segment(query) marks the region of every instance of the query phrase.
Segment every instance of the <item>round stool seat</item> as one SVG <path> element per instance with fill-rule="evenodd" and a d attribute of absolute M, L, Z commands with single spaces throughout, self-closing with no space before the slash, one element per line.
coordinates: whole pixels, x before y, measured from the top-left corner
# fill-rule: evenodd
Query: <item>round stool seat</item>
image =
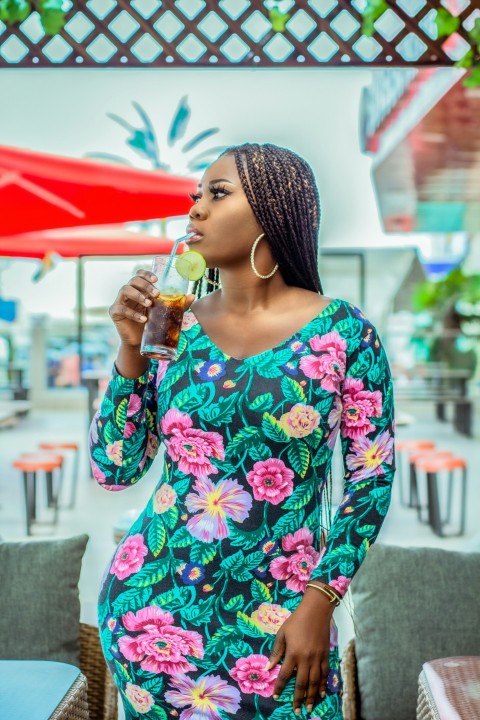
<path fill-rule="evenodd" d="M 411 452 L 409 455 L 409 463 L 417 463 L 418 460 L 429 459 L 443 459 L 453 457 L 453 453 L 450 451 L 441 451 L 434 449 L 429 450 L 422 450 Z"/>
<path fill-rule="evenodd" d="M 435 473 L 443 471 L 449 471 L 457 469 L 462 469 L 466 468 L 466 463 L 464 459 L 457 457 L 451 456 L 440 458 L 430 457 L 419 458 L 416 463 L 417 468 L 427 473 Z"/>
<path fill-rule="evenodd" d="M 62 466 L 63 458 L 57 455 L 44 453 L 25 453 L 12 463 L 14 467 L 25 472 L 34 472 L 39 470 L 43 470 L 49 472 L 59 468 Z"/>
<path fill-rule="evenodd" d="M 435 444 L 433 441 L 425 440 L 412 440 L 407 439 L 405 440 L 400 440 L 395 443 L 396 451 L 407 451 L 426 450 L 435 448 Z"/>
<path fill-rule="evenodd" d="M 39 448 L 46 450 L 62 449 L 73 450 L 79 450 L 79 444 L 74 442 L 43 442 L 39 444 Z"/>

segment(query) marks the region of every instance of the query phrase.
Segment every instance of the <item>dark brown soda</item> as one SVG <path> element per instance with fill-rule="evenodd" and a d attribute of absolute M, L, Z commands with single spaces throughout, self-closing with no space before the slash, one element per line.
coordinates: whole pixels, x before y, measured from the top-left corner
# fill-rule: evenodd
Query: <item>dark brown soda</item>
<path fill-rule="evenodd" d="M 141 354 L 146 357 L 162 360 L 175 358 L 181 329 L 185 296 L 181 295 L 174 296 L 160 295 L 152 301 L 152 305 L 149 309 L 147 321 L 143 332 Z"/>

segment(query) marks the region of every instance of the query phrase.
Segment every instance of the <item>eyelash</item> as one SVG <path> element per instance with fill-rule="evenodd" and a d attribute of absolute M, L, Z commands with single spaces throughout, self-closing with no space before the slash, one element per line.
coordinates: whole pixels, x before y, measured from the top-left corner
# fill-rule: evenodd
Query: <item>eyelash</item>
<path fill-rule="evenodd" d="M 225 195 L 225 196 L 231 193 L 224 187 L 219 186 L 210 188 L 210 191 L 214 197 L 214 200 L 222 199 L 215 197 L 219 192 Z M 195 204 L 200 200 L 202 196 L 198 194 L 190 193 L 189 196 Z"/>

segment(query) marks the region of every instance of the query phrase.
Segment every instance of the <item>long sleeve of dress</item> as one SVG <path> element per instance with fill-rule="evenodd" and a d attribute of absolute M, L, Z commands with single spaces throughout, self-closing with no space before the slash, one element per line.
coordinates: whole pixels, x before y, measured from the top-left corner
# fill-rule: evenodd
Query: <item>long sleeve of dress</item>
<path fill-rule="evenodd" d="M 102 487 L 108 490 L 121 490 L 134 484 L 146 473 L 158 451 L 159 441 L 156 418 L 157 410 L 158 385 L 165 372 L 165 363 L 151 361 L 150 366 L 144 374 L 137 379 L 128 379 L 119 374 L 115 366 L 108 386 L 99 409 L 92 421 L 89 437 L 90 456 L 93 476 Z"/>
<path fill-rule="evenodd" d="M 369 548 L 376 540 L 389 506 L 394 472 L 394 450 L 393 391 L 390 370 L 385 353 L 374 327 L 365 319 L 361 339 L 347 356 L 347 367 L 341 393 L 341 403 L 337 410 L 341 412 L 340 427 L 341 444 L 345 471 L 344 480 L 344 496 L 330 527 L 320 562 L 310 577 L 329 584 L 342 596 L 346 593 L 351 580 L 363 561 Z"/>

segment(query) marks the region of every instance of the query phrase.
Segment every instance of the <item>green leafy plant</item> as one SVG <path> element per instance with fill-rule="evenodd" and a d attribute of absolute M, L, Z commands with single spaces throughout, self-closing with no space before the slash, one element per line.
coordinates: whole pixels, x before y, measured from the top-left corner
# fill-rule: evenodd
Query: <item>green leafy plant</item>
<path fill-rule="evenodd" d="M 467 87 L 480 87 L 480 18 L 476 18 L 473 27 L 467 33 L 470 48 L 460 60 L 454 63 L 454 66 L 468 70 L 462 82 Z M 366 5 L 362 13 L 363 18 L 362 31 L 364 35 L 371 37 L 375 34 L 375 23 L 389 8 L 389 4 L 384 0 L 367 0 Z M 446 7 L 439 7 L 436 11 L 436 25 L 438 38 L 447 38 L 453 35 L 460 28 L 460 19 L 452 14 Z"/>
<path fill-rule="evenodd" d="M 66 19 L 66 11 L 62 10 L 63 3 L 62 0 L 0 0 L 0 20 L 9 25 L 21 23 L 29 17 L 34 12 L 38 12 L 43 29 L 47 35 L 56 35 L 63 29 Z"/>
<path fill-rule="evenodd" d="M 168 129 L 161 158 L 160 151 L 160 143 L 152 121 L 140 104 L 136 102 L 132 104 L 140 119 L 140 125 L 132 124 L 117 114 L 110 113 L 106 114 L 128 132 L 126 143 L 141 158 L 148 161 L 153 169 L 159 169 L 167 172 L 171 171 L 177 173 L 203 171 L 224 150 L 226 146 L 215 146 L 199 152 L 200 146 L 207 140 L 219 132 L 219 128 L 209 128 L 200 132 L 185 140 L 191 116 L 191 112 L 187 96 L 183 96 L 180 101 Z M 127 159 L 120 156 L 107 153 L 88 153 L 88 156 L 126 164 L 131 164 Z M 168 155 L 167 160 L 163 159 L 164 154 Z M 183 139 L 184 145 L 179 144 Z M 184 162 L 186 167 L 181 166 Z M 169 154 L 167 147 L 171 150 Z"/>
<path fill-rule="evenodd" d="M 466 275 L 461 268 L 455 268 L 445 278 L 435 281 L 426 280 L 418 284 L 413 294 L 412 303 L 414 310 L 418 312 L 430 311 L 439 318 L 447 315 L 456 304 L 461 301 L 473 304 L 480 303 L 480 274 Z"/>

